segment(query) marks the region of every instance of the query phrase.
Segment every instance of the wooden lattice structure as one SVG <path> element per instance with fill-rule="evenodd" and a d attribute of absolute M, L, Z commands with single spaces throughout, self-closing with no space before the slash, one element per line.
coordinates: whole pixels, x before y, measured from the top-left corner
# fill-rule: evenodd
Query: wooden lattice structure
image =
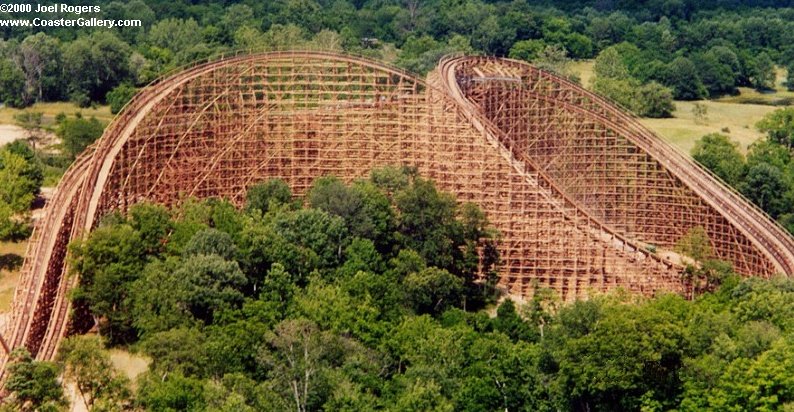
<path fill-rule="evenodd" d="M 146 199 L 171 206 L 189 197 L 226 197 L 239 206 L 249 185 L 270 178 L 281 178 L 302 195 L 317 176 L 334 175 L 349 181 L 366 176 L 372 168 L 384 165 L 411 165 L 461 200 L 478 203 L 501 234 L 498 246 L 502 254 L 501 284 L 513 294 L 527 296 L 538 286 L 554 288 L 565 301 L 618 287 L 649 295 L 661 290 L 685 293 L 681 262 L 649 248 L 670 249 L 691 227 L 705 227 L 719 257 L 731 261 L 742 274 L 768 277 L 776 273 L 794 274 L 794 241 L 765 215 L 615 107 L 575 85 L 516 61 L 475 57 L 446 58 L 426 81 L 374 61 L 329 53 L 296 51 L 237 56 L 201 64 L 150 85 L 135 97 L 101 137 L 66 173 L 34 234 L 15 298 L 12 317 L 3 334 L 11 347 L 25 346 L 40 359 L 51 359 L 69 328 L 69 303 L 66 295 L 77 279 L 66 276 L 66 244 L 88 233 L 104 215 Z"/>

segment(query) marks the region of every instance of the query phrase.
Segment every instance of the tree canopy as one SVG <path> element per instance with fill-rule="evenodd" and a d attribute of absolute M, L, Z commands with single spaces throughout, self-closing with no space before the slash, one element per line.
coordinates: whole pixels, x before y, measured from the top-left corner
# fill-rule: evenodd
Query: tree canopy
<path fill-rule="evenodd" d="M 15 386 L 12 397 L 59 403 L 52 381 L 60 365 L 97 408 L 171 410 L 405 410 L 597 410 L 782 408 L 794 400 L 788 388 L 794 365 L 791 361 L 794 289 L 790 280 L 738 279 L 723 262 L 714 260 L 706 233 L 696 229 L 680 242 L 680 251 L 698 264 L 690 283 L 707 276 L 711 282 L 693 302 L 666 293 L 649 299 L 619 291 L 564 305 L 553 291 L 538 288 L 524 303 L 496 294 L 486 272 L 499 266 L 499 256 L 488 256 L 496 235 L 478 207 L 457 201 L 409 168 L 389 168 L 374 170 L 370 178 L 348 183 L 331 177 L 318 179 L 301 203 L 281 181 L 253 187 L 252 193 L 271 186 L 283 201 L 260 202 L 239 212 L 220 200 L 186 201 L 173 211 L 143 203 L 132 207 L 128 215 L 109 218 L 84 241 L 72 246 L 71 266 L 80 277 L 80 287 L 73 297 L 94 316 L 107 345 L 135 348 L 152 359 L 149 369 L 138 378 L 135 392 L 110 366 L 101 340 L 91 337 L 72 337 L 63 344 L 58 366 L 28 361 L 8 379 L 36 384 Z"/>
<path fill-rule="evenodd" d="M 71 100 L 84 106 L 94 102 L 109 102 L 117 112 L 135 87 L 140 87 L 168 71 L 200 59 L 238 49 L 274 49 L 320 47 L 325 50 L 346 51 L 378 58 L 420 73 L 428 72 L 442 55 L 459 52 L 488 54 L 523 59 L 567 76 L 566 59 L 589 59 L 616 45 L 633 50 L 631 58 L 624 56 L 630 75 L 644 84 L 655 81 L 672 90 L 675 98 L 688 99 L 732 93 L 740 86 L 752 86 L 764 91 L 775 84 L 774 65 L 789 66 L 794 59 L 790 38 L 794 8 L 790 1 L 736 0 L 714 2 L 652 1 L 585 1 L 553 2 L 546 0 L 519 2 L 505 0 L 403 1 L 347 0 L 328 2 L 313 0 L 267 2 L 263 5 L 252 2 L 181 1 L 165 3 L 153 0 L 116 1 L 97 0 L 100 12 L 91 16 L 100 19 L 135 19 L 142 23 L 137 27 L 79 29 L 58 27 L 40 27 L 36 32 L 24 27 L 3 27 L 4 44 L 0 49 L 0 86 L 0 97 L 8 106 L 25 106 L 38 101 Z M 28 16 L 6 13 L 7 18 Z"/>

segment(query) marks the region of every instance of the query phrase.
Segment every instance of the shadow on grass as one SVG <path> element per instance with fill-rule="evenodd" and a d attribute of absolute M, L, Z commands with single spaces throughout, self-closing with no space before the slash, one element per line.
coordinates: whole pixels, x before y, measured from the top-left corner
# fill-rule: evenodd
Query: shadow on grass
<path fill-rule="evenodd" d="M 16 254 L 10 253 L 8 254 L 0 254 L 0 270 L 10 270 L 12 271 L 18 268 L 22 265 L 24 260 L 23 256 L 18 255 Z"/>

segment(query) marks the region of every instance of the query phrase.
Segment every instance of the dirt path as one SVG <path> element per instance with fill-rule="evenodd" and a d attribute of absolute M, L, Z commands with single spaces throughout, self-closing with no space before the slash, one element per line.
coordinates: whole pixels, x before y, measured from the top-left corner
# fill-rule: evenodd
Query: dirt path
<path fill-rule="evenodd" d="M 0 147 L 13 141 L 18 139 L 22 139 L 26 137 L 25 131 L 20 127 L 15 125 L 5 124 L 0 124 Z"/>

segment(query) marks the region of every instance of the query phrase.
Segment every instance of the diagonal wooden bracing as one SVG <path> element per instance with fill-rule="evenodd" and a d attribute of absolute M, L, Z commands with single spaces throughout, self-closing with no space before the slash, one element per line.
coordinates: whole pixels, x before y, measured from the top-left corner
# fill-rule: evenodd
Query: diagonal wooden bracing
<path fill-rule="evenodd" d="M 691 226 L 705 226 L 720 257 L 732 261 L 742 273 L 769 276 L 776 270 L 792 274 L 791 239 L 746 202 L 636 124 L 629 116 L 576 86 L 517 62 L 494 59 L 466 58 L 444 60 L 426 82 L 396 69 L 364 59 L 329 53 L 296 51 L 233 57 L 196 66 L 153 84 L 139 93 L 92 148 L 79 159 L 66 174 L 33 237 L 15 299 L 13 315 L 3 334 L 11 347 L 27 346 L 39 359 L 52 359 L 63 336 L 69 332 L 67 293 L 77 280 L 66 276 L 66 244 L 90 231 L 102 216 L 145 200 L 174 206 L 188 197 L 227 197 L 239 206 L 249 185 L 268 178 L 282 178 L 301 196 L 317 176 L 336 175 L 348 181 L 366 176 L 372 168 L 385 165 L 411 165 L 462 200 L 478 203 L 500 233 L 501 284 L 513 294 L 530 295 L 537 286 L 552 287 L 567 301 L 620 286 L 645 295 L 662 290 L 684 293 L 681 266 L 646 250 L 649 244 L 669 249 Z"/>
<path fill-rule="evenodd" d="M 517 61 L 502 59 L 473 57 L 447 60 L 443 64 L 454 78 L 451 84 L 459 90 L 463 99 L 503 133 L 502 137 L 518 154 L 541 166 L 543 173 L 584 210 L 627 238 L 669 249 L 693 227 L 700 226 L 707 230 L 717 257 L 732 262 L 736 270 L 747 275 L 770 276 L 777 272 L 790 273 L 794 270 L 794 248 L 790 236 L 763 213 L 706 171 L 638 124 L 636 120 L 584 89 Z"/>

